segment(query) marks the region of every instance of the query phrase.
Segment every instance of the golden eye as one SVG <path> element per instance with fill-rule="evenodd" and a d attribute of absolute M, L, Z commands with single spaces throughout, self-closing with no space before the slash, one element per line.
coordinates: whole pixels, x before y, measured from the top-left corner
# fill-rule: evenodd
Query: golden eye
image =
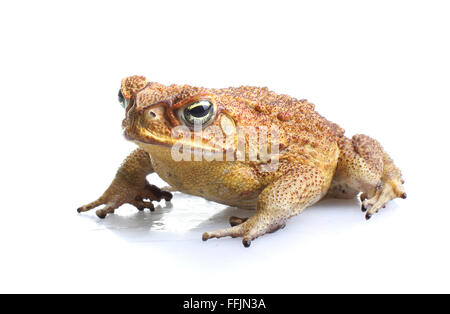
<path fill-rule="evenodd" d="M 214 116 L 215 110 L 214 105 L 210 101 L 206 100 L 201 100 L 191 104 L 187 106 L 182 110 L 180 110 L 180 116 L 188 126 L 193 126 L 197 124 L 201 126 L 204 126 L 210 122 Z"/>

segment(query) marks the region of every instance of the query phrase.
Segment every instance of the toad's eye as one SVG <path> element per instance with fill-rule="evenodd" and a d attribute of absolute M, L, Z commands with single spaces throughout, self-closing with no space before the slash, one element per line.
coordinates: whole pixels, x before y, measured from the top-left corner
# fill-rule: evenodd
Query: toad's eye
<path fill-rule="evenodd" d="M 123 95 L 121 90 L 119 90 L 118 95 L 118 99 L 121 106 L 125 108 L 127 107 L 127 104 L 125 99 Z"/>
<path fill-rule="evenodd" d="M 215 107 L 210 101 L 206 100 L 200 100 L 185 107 L 184 110 L 180 110 L 179 115 L 182 120 L 189 126 L 199 125 L 200 126 L 204 126 L 211 122 L 214 116 L 215 111 Z"/>

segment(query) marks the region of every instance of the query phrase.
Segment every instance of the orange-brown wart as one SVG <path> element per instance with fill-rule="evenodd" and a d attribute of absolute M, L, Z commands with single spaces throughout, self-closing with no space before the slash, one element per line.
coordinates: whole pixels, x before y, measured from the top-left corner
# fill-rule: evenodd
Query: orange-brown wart
<path fill-rule="evenodd" d="M 377 141 L 365 135 L 356 135 L 351 138 L 346 137 L 342 128 L 326 119 L 316 112 L 313 104 L 304 99 L 298 100 L 287 95 L 280 95 L 266 88 L 244 86 L 233 88 L 211 89 L 186 85 L 165 85 L 148 81 L 143 76 L 131 76 L 122 80 L 120 92 L 126 102 L 126 114 L 123 125 L 126 138 L 135 142 L 139 147 L 124 161 L 111 185 L 99 199 L 78 209 L 79 213 L 105 204 L 103 209 L 97 210 L 97 215 L 103 218 L 124 203 L 131 203 L 139 209 L 153 208 L 151 201 L 170 200 L 173 195 L 148 183 L 145 177 L 154 171 L 175 190 L 198 196 L 227 205 L 255 209 L 254 215 L 248 218 L 230 217 L 231 227 L 204 233 L 203 240 L 228 236 L 243 238 L 243 244 L 248 247 L 255 238 L 283 227 L 288 219 L 324 197 L 353 198 L 361 192 L 362 207 L 368 219 L 388 202 L 397 197 L 406 198 L 400 171 Z M 173 160 L 171 148 L 180 142 L 194 149 L 202 149 L 226 154 L 230 152 L 236 157 L 238 141 L 233 137 L 231 142 L 220 141 L 221 136 L 237 136 L 238 128 L 278 129 L 278 143 L 277 166 L 270 171 L 265 168 L 272 160 L 250 160 L 248 153 L 238 160 Z M 202 118 L 189 113 L 189 106 L 195 106 L 200 102 L 206 120 L 202 120 L 202 137 L 200 141 L 195 141 L 194 131 L 189 121 Z M 172 137 L 174 128 L 185 125 L 190 131 L 188 138 Z M 244 145 L 247 149 L 252 143 L 247 135 Z M 269 135 L 268 144 L 276 140 Z M 209 132 L 217 129 L 220 134 Z"/>

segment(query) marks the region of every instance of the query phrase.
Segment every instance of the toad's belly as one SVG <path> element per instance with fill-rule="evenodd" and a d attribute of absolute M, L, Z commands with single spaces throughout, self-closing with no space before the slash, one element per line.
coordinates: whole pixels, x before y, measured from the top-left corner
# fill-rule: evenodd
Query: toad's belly
<path fill-rule="evenodd" d="M 245 208 L 255 208 L 258 196 L 265 187 L 259 181 L 250 168 L 244 164 L 237 162 L 220 162 L 214 161 L 208 162 L 182 161 L 176 162 L 169 158 L 162 159 L 152 154 L 152 164 L 155 171 L 162 179 L 177 190 L 184 193 L 202 197 L 206 199 L 227 205 Z"/>

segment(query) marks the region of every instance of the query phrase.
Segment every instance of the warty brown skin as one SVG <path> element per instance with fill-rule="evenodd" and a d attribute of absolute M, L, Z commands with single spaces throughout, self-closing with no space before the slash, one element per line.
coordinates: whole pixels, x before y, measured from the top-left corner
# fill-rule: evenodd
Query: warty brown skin
<path fill-rule="evenodd" d="M 154 171 L 175 190 L 232 206 L 257 209 L 251 218 L 230 217 L 230 228 L 203 233 L 203 240 L 228 236 L 243 238 L 243 244 L 248 247 L 255 238 L 283 227 L 288 219 L 324 197 L 350 198 L 355 197 L 361 192 L 362 207 L 368 219 L 388 202 L 397 197 L 406 198 L 400 171 L 377 141 L 365 135 L 355 135 L 350 139 L 344 136 L 344 130 L 337 125 L 328 121 L 316 112 L 312 103 L 283 95 L 279 95 L 265 88 L 243 86 L 236 88 L 212 89 L 175 85 L 166 86 L 153 82 L 148 82 L 143 76 L 132 76 L 122 80 L 121 91 L 125 101 L 126 113 L 123 126 L 126 138 L 135 142 L 139 147 L 122 164 L 112 184 L 99 199 L 77 210 L 83 212 L 104 204 L 104 208 L 97 211 L 98 217 L 103 218 L 124 203 L 131 203 L 139 209 L 154 208 L 150 201 L 170 200 L 173 195 L 147 183 L 146 176 Z M 237 141 L 224 144 L 207 131 L 215 127 L 225 134 L 235 134 L 238 127 L 277 127 L 279 131 L 278 156 L 279 164 L 275 171 L 267 172 L 262 168 L 270 162 L 266 160 L 250 161 L 248 154 L 241 161 L 174 161 L 170 149 L 181 139 L 172 137 L 173 128 L 186 124 L 180 117 L 180 111 L 199 100 L 207 100 L 214 105 L 215 113 L 210 123 L 203 125 L 202 141 L 194 141 L 194 131 L 182 142 L 190 147 L 209 150 L 225 154 L 230 151 L 235 154 L 237 150 Z M 249 148 L 250 140 L 246 137 L 245 147 Z"/>

